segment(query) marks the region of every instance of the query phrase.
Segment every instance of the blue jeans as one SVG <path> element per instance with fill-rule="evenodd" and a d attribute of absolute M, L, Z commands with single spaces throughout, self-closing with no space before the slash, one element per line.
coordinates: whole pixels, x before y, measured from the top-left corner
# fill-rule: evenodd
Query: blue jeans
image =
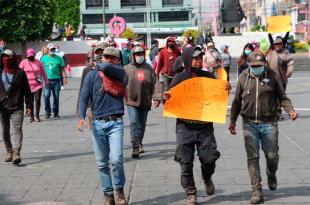
<path fill-rule="evenodd" d="M 51 108 L 50 101 L 51 93 L 53 96 L 53 113 L 55 114 L 59 114 L 59 96 L 61 87 L 60 84 L 60 79 L 51 79 L 53 80 L 49 80 L 49 85 L 44 87 L 44 93 L 45 111 L 47 113 L 51 113 Z"/>
<path fill-rule="evenodd" d="M 259 160 L 260 156 L 259 155 L 260 147 L 261 145 L 265 155 L 267 166 L 267 171 L 266 169 L 267 174 L 271 175 L 275 175 L 278 168 L 279 156 L 278 151 L 279 153 L 278 138 L 278 126 L 277 122 L 271 123 L 262 123 L 258 124 L 253 122 L 243 121 L 243 129 L 245 145 L 246 150 L 247 154 L 248 165 L 248 169 L 251 180 L 251 184 L 253 189 L 261 188 L 261 176 L 260 171 Z"/>
<path fill-rule="evenodd" d="M 147 118 L 149 110 L 147 109 L 138 108 L 130 106 L 127 106 L 128 116 L 129 114 L 130 128 L 131 142 L 133 145 L 133 147 L 138 147 L 142 142 L 144 136 L 146 125 Z"/>
<path fill-rule="evenodd" d="M 124 186 L 125 182 L 124 162 L 123 157 L 123 134 L 124 136 L 123 122 L 122 118 L 119 118 L 115 121 L 110 121 L 106 122 L 102 120 L 94 120 L 93 125 L 93 148 L 95 153 L 97 165 L 101 182 L 102 190 L 104 194 L 109 195 L 113 194 L 113 188 L 110 170 L 109 164 L 109 160 L 112 166 L 112 167 L 115 190 L 122 190 Z"/>

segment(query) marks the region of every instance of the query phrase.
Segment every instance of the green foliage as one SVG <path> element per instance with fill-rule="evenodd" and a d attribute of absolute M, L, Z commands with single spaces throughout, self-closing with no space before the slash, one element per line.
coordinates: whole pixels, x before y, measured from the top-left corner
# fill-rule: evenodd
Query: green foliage
<path fill-rule="evenodd" d="M 306 43 L 301 42 L 297 42 L 293 44 L 295 49 L 297 50 L 306 51 L 308 50 L 309 45 Z"/>
<path fill-rule="evenodd" d="M 199 31 L 197 30 L 191 29 L 186 30 L 184 31 L 182 36 L 186 36 L 190 34 L 194 37 L 194 44 L 197 44 L 197 39 L 199 35 Z"/>
<path fill-rule="evenodd" d="M 59 25 L 63 27 L 65 22 L 66 22 L 70 23 L 73 27 L 76 33 L 77 29 L 78 30 L 80 22 L 80 0 L 54 0 L 56 1 L 56 5 L 55 22 Z"/>
<path fill-rule="evenodd" d="M 259 25 L 255 25 L 251 30 L 252 32 L 261 31 L 266 31 L 266 27 L 263 25 L 264 26 Z"/>
<path fill-rule="evenodd" d="M 127 28 L 126 29 L 120 36 L 122 38 L 130 38 L 134 39 L 137 38 L 137 34 L 133 32 L 135 31 L 131 30 L 133 29 Z"/>
<path fill-rule="evenodd" d="M 3 38 L 10 42 L 24 41 L 32 41 L 45 39 L 49 36 L 52 31 L 52 27 L 54 16 L 55 0 L 16 0 L 12 1 L 4 0 L 0 2 L 0 38 Z"/>

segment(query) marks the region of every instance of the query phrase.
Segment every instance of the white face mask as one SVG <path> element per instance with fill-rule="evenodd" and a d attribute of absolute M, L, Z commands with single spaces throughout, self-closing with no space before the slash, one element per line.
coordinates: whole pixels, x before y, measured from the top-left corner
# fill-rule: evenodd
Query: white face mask
<path fill-rule="evenodd" d="M 142 64 L 144 61 L 144 56 L 137 56 L 136 55 L 135 60 L 137 64 Z"/>

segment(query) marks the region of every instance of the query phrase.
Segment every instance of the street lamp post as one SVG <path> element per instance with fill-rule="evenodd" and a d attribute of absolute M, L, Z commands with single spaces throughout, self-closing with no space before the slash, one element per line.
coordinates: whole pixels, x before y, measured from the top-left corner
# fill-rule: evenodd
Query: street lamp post
<path fill-rule="evenodd" d="M 105 40 L 106 36 L 106 25 L 105 10 L 105 0 L 102 0 L 102 4 L 103 16 L 103 37 Z"/>
<path fill-rule="evenodd" d="M 151 26 L 150 11 L 150 0 L 146 0 L 146 14 L 147 26 L 146 30 L 147 36 L 147 46 L 149 50 L 151 47 Z"/>

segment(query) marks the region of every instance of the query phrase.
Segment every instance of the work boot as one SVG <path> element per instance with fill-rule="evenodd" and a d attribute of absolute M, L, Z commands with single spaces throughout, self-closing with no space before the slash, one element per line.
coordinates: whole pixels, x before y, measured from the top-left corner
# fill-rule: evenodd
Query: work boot
<path fill-rule="evenodd" d="M 197 205 L 197 198 L 196 194 L 188 194 L 187 197 L 186 201 L 186 205 Z"/>
<path fill-rule="evenodd" d="M 212 180 L 211 177 L 207 179 L 204 181 L 205 186 L 205 190 L 208 195 L 213 195 L 215 192 L 215 188 Z"/>
<path fill-rule="evenodd" d="M 262 189 L 260 188 L 255 190 L 254 190 L 251 198 L 250 201 L 251 204 L 259 204 L 263 202 L 264 201 Z"/>
<path fill-rule="evenodd" d="M 274 174 L 268 173 L 268 170 L 267 172 L 267 178 L 269 189 L 273 191 L 277 189 L 277 181 L 276 174 Z"/>
<path fill-rule="evenodd" d="M 132 158 L 139 158 L 139 146 L 135 147 L 133 147 Z"/>
<path fill-rule="evenodd" d="M 104 197 L 104 201 L 103 205 L 115 205 L 115 203 L 114 196 L 112 195 L 106 195 L 105 193 Z"/>
<path fill-rule="evenodd" d="M 45 115 L 45 119 L 50 119 L 51 113 L 46 113 Z"/>
<path fill-rule="evenodd" d="M 139 144 L 139 152 L 140 154 L 145 152 L 143 144 Z"/>
<path fill-rule="evenodd" d="M 4 161 L 7 162 L 12 162 L 13 156 L 13 151 L 7 151 L 7 154 Z"/>
<path fill-rule="evenodd" d="M 116 191 L 116 205 L 126 205 L 126 201 L 125 197 L 124 192 L 123 190 L 120 190 Z"/>
<path fill-rule="evenodd" d="M 17 165 L 21 163 L 20 151 L 19 150 L 15 150 L 13 151 L 12 162 L 13 164 Z"/>

